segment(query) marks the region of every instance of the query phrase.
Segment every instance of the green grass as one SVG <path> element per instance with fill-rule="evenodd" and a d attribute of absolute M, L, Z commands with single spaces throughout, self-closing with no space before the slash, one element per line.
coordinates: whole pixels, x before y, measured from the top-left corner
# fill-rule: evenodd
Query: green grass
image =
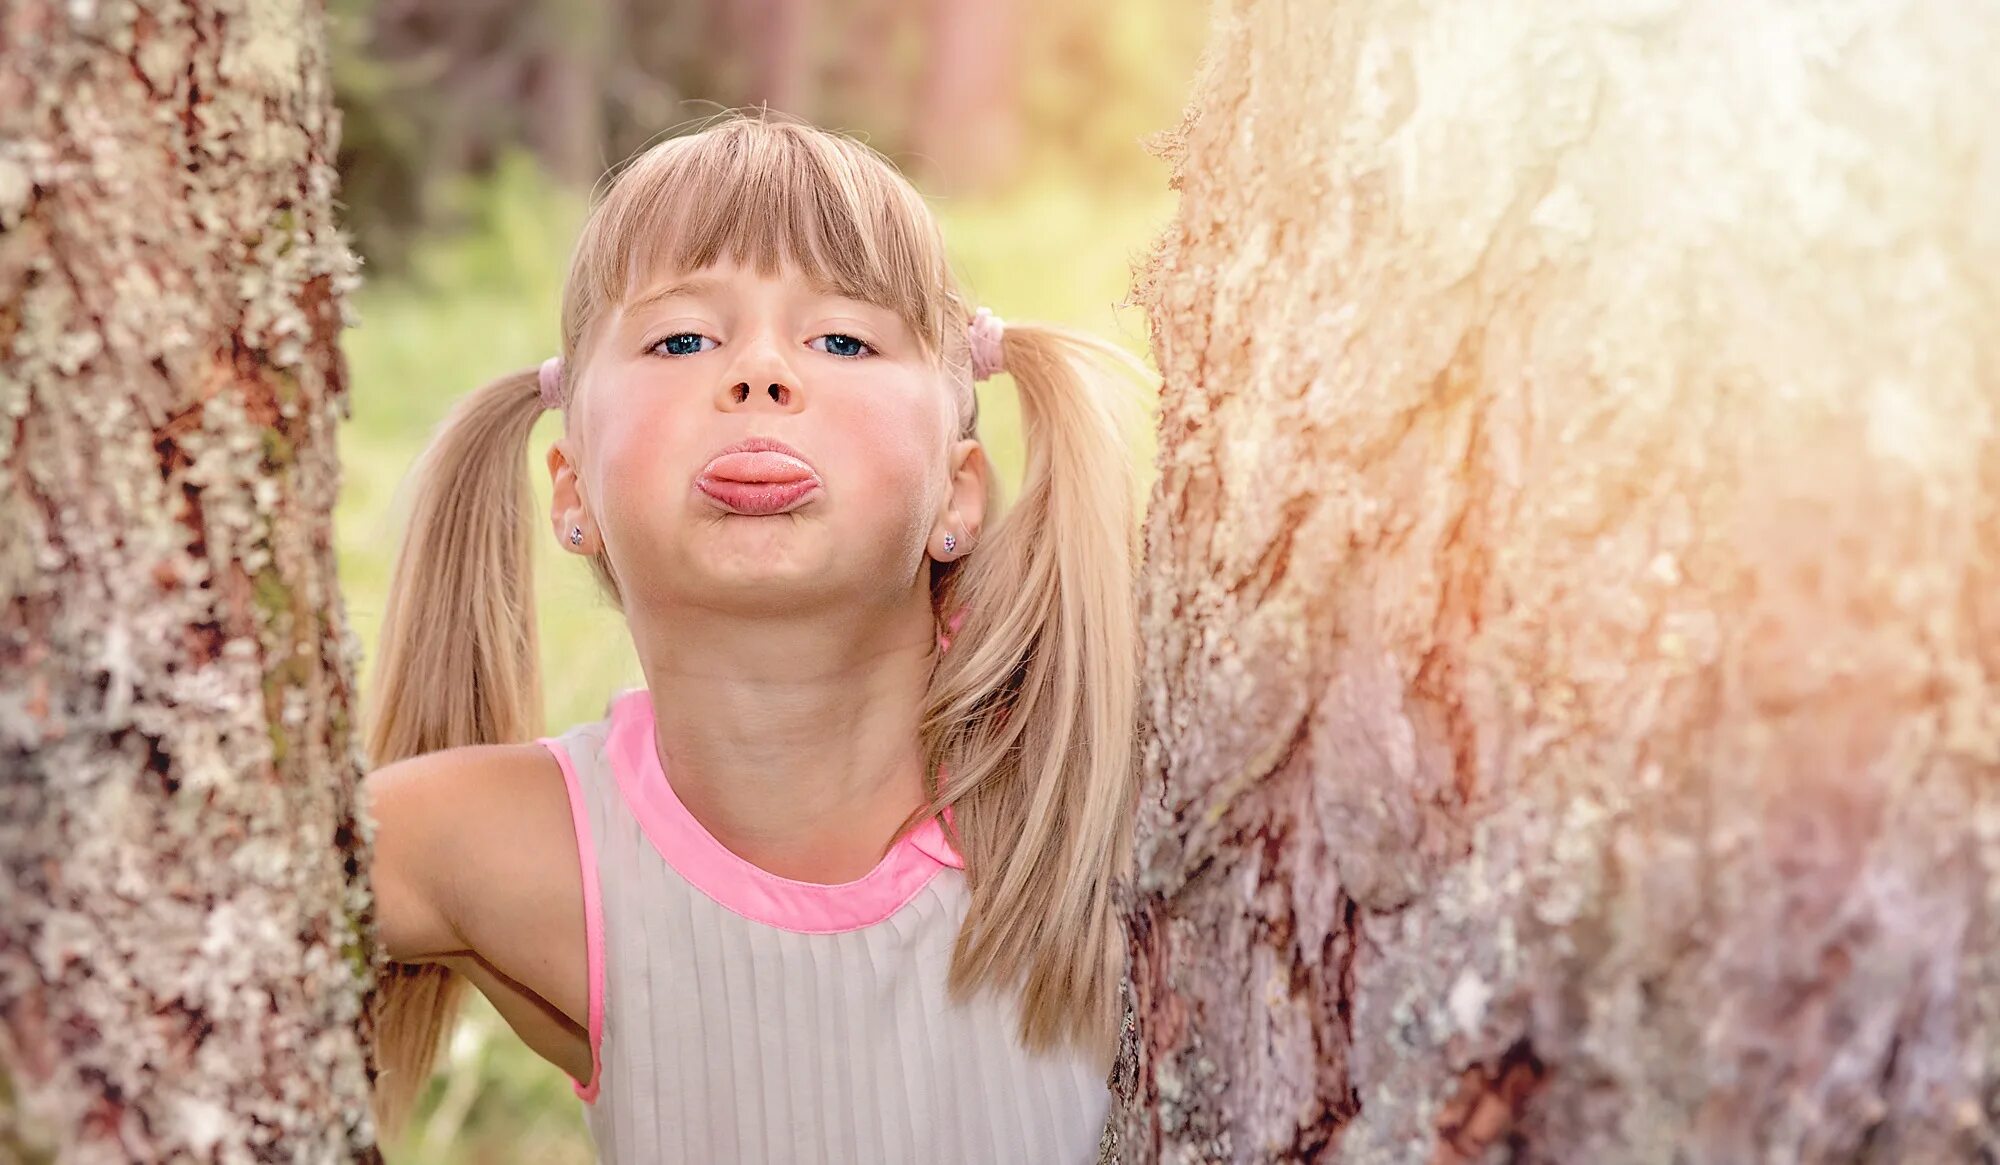
<path fill-rule="evenodd" d="M 339 433 L 345 477 L 336 516 L 340 576 L 351 621 L 364 646 L 362 690 L 370 690 L 375 643 L 404 508 L 408 471 L 455 398 L 500 374 L 535 365 L 555 350 L 561 282 L 584 206 L 579 199 L 550 190 L 526 164 L 512 163 L 470 197 L 478 226 L 462 237 L 430 244 L 414 257 L 409 278 L 365 287 L 354 299 L 359 324 L 343 337 L 351 374 L 352 416 Z M 1148 346 L 1139 309 L 1114 307 L 1128 294 L 1131 269 L 1174 205 L 1163 180 L 1150 183 L 1145 194 L 1093 189 L 1046 174 L 1036 183 L 984 198 L 934 201 L 960 273 L 974 297 L 1005 318 L 1069 324 L 1093 331 L 1143 356 Z M 391 1161 L 416 1165 L 528 1162 L 551 1165 L 592 1159 L 567 1077 L 526 1050 L 476 994 L 408 1139 L 393 1151 Z M 554 731 L 601 716 L 610 694 L 641 682 L 623 622 L 598 593 L 586 569 L 549 536 L 538 543 L 536 577 L 547 730 Z M 1020 425 L 1010 383 L 1002 376 L 981 386 L 981 428 L 997 465 L 1013 481 L 1021 464 Z M 551 415 L 536 429 L 530 461 L 540 506 L 547 507 L 548 485 L 540 460 L 561 422 Z M 1143 426 L 1132 453 L 1142 466 L 1151 467 L 1151 427 Z"/>

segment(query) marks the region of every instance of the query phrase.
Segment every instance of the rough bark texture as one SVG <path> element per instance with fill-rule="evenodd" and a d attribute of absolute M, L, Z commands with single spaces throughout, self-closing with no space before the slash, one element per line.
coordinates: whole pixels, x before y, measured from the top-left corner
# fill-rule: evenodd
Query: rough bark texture
<path fill-rule="evenodd" d="M 252 0 L 185 3 L 16 0 L 0 8 L 0 676 L 0 1156 L 7 1161 L 323 1161 L 373 1157 L 360 998 L 371 976 L 356 794 L 360 760 L 349 718 L 354 648 L 335 586 L 330 516 L 336 488 L 335 426 L 347 403 L 336 339 L 354 263 L 331 218 L 337 119 L 330 102 L 319 5 Z"/>
<path fill-rule="evenodd" d="M 1133 932 L 1142 1062 L 1121 1138 L 1127 1161 L 1904 1162 L 1993 1160 L 2000 1137 L 2000 306 L 2000 11 L 1993 3 L 1452 2 L 1220 0 L 1197 97 L 1165 143 L 1182 206 L 1139 281 L 1166 384 L 1145 580 L 1147 776 Z"/>

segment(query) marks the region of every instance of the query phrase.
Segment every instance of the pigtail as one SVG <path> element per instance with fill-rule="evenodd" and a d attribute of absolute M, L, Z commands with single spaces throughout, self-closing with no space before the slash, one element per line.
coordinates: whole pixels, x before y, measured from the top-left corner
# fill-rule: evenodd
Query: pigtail
<path fill-rule="evenodd" d="M 367 736 L 372 767 L 451 747 L 531 741 L 540 727 L 542 711 L 531 563 L 532 498 L 525 458 L 532 429 L 543 409 L 535 370 L 504 376 L 469 395 L 455 407 L 419 464 L 413 510 L 398 553 L 380 633 Z M 377 1124 L 388 1138 L 400 1133 L 456 1018 L 467 982 L 442 964 L 389 964 L 372 1003 L 379 1071 L 373 1094 Z"/>
<path fill-rule="evenodd" d="M 1124 947 L 1112 891 L 1129 870 L 1136 799 L 1135 481 L 1125 403 L 1137 401 L 1118 372 L 1150 380 L 1144 365 L 1118 347 L 1068 329 L 1010 323 L 1002 341 L 1002 362 L 1017 384 L 1028 444 L 1020 495 L 994 529 L 932 581 L 941 616 L 963 611 L 966 618 L 936 667 L 926 711 L 925 736 L 934 771 L 944 775 L 933 812 L 949 806 L 974 899 L 954 950 L 950 983 L 960 995 L 982 986 L 1021 991 L 1021 1041 L 1032 1049 L 1072 1043 L 1107 1050 L 1115 1036 Z"/>

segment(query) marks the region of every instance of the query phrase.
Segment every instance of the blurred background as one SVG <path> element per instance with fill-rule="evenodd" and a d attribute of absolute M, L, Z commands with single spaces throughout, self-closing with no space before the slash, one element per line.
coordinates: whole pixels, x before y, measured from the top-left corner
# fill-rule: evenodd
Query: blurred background
<path fill-rule="evenodd" d="M 891 158 L 932 201 L 961 275 L 976 299 L 1004 317 L 1074 324 L 1146 354 L 1145 320 L 1136 308 L 1121 308 L 1134 266 L 1174 206 L 1165 168 L 1140 143 L 1178 122 L 1206 28 L 1202 0 L 430 0 L 333 0 L 334 71 L 343 118 L 341 206 L 368 281 L 352 301 L 359 323 L 345 334 L 353 411 L 340 436 L 345 479 L 337 515 L 339 566 L 350 617 L 364 648 L 362 683 L 365 697 L 410 467 L 454 399 L 498 374 L 535 365 L 554 351 L 561 278 L 592 188 L 610 168 L 657 139 L 727 107 L 765 105 L 862 138 Z M 589 1163 L 591 1151 L 567 1077 L 526 1050 L 475 992 L 415 1123 L 389 1158 L 400 1165 Z M 640 682 L 620 620 L 551 540 L 541 547 L 537 583 L 549 731 L 600 717 L 611 694 Z M 1021 444 L 1010 382 L 1001 376 L 981 385 L 982 430 L 1004 474 L 1018 475 Z M 560 425 L 552 416 L 535 437 L 536 462 Z M 1139 433 L 1132 454 L 1150 468 L 1150 433 Z"/>

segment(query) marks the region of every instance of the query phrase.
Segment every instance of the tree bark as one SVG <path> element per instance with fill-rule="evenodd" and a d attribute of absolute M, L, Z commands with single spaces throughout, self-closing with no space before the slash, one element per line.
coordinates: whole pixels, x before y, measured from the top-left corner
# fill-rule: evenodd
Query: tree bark
<path fill-rule="evenodd" d="M 1127 1161 L 1902 1162 L 1990 1160 L 2000 1144 L 2000 498 L 2000 10 L 1992 3 L 1444 3 L 1219 0 L 1203 73 L 1184 123 L 1163 142 L 1182 204 L 1138 281 L 1166 385 L 1144 584 L 1146 781 L 1132 927 L 1140 1063 L 1120 1134 Z"/>
<path fill-rule="evenodd" d="M 19 0 L 0 10 L 0 539 L 0 903 L 0 1159 L 91 1162 L 373 1159 L 362 997 L 373 976 L 357 797 L 360 757 L 350 723 L 354 655 L 334 576 L 335 424 L 346 408 L 345 369 L 335 343 L 355 266 L 331 216 L 338 120 L 331 103 L 319 5 L 151 0 L 119 5 Z"/>

